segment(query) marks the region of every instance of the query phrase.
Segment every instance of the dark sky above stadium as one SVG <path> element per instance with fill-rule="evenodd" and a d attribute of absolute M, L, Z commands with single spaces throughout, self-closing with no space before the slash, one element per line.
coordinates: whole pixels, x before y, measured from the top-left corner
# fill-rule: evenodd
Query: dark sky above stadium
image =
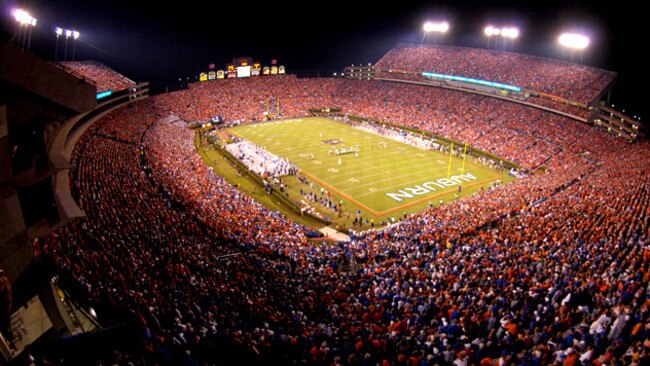
<path fill-rule="evenodd" d="M 175 82 L 180 77 L 194 78 L 212 62 L 222 68 L 235 56 L 250 56 L 267 64 L 274 58 L 286 66 L 288 71 L 321 70 L 321 77 L 342 70 L 345 65 L 374 62 L 400 42 L 419 43 L 422 38 L 422 24 L 427 20 L 448 19 L 452 29 L 440 42 L 451 45 L 485 47 L 486 43 L 482 30 L 488 23 L 517 25 L 523 31 L 520 37 L 512 46 L 513 51 L 557 58 L 571 57 L 557 45 L 557 36 L 563 31 L 578 31 L 590 35 L 593 44 L 581 55 L 585 64 L 619 72 L 619 81 L 614 91 L 614 101 L 629 105 L 633 112 L 647 116 L 645 104 L 633 91 L 643 75 L 642 60 L 637 49 L 643 44 L 643 12 L 630 1 L 616 1 L 609 4 L 593 1 L 497 1 L 433 1 L 409 0 L 392 2 L 344 1 L 339 0 L 293 3 L 274 1 L 195 1 L 158 2 L 125 0 L 2 0 L 2 31 L 10 36 L 16 27 L 8 12 L 14 7 L 25 7 L 39 22 L 32 35 L 32 51 L 53 60 L 56 41 L 53 26 L 78 30 L 82 34 L 75 46 L 75 60 L 98 60 L 138 81 L 149 80 L 156 86 Z M 59 57 L 63 52 L 63 45 L 59 43 Z M 434 37 L 428 36 L 427 41 L 432 44 Z M 68 60 L 72 57 L 69 43 Z"/>

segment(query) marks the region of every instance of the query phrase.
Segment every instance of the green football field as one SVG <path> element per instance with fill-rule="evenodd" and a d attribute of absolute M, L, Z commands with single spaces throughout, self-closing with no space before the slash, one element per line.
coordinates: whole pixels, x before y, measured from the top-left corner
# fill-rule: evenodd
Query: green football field
<path fill-rule="evenodd" d="M 317 195 L 321 187 L 331 192 L 333 198 L 343 200 L 345 208 L 351 211 L 361 210 L 365 214 L 379 218 L 422 210 L 431 205 L 437 205 L 440 200 L 452 200 L 458 195 L 465 196 L 498 180 L 509 181 L 510 177 L 474 163 L 470 158 L 466 159 L 464 169 L 462 157 L 453 157 L 449 173 L 449 155 L 437 151 L 421 149 L 326 118 L 313 117 L 266 122 L 252 125 L 234 127 L 229 130 L 235 135 L 264 147 L 271 153 L 287 158 L 297 166 L 315 185 L 301 187 L 304 193 L 311 191 Z M 332 149 L 348 149 L 358 146 L 359 152 L 339 155 L 328 152 Z"/>

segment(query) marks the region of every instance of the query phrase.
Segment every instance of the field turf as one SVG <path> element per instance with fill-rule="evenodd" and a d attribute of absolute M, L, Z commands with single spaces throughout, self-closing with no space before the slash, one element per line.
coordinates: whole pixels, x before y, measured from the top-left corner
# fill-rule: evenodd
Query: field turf
<path fill-rule="evenodd" d="M 424 150 L 326 118 L 312 117 L 267 122 L 231 128 L 230 133 L 264 147 L 271 153 L 287 158 L 294 163 L 309 180 L 315 184 L 311 187 L 297 182 L 292 183 L 290 189 L 294 201 L 305 200 L 306 196 L 300 197 L 299 190 L 319 195 L 321 187 L 331 192 L 333 203 L 343 202 L 344 213 L 361 211 L 364 217 L 383 219 L 422 210 L 441 201 L 447 201 L 470 194 L 481 188 L 486 188 L 496 180 L 509 181 L 510 177 L 474 163 L 468 156 L 463 170 L 462 156 L 452 158 L 451 169 L 449 173 L 449 154 L 431 150 Z M 337 149 L 358 147 L 360 152 L 340 155 L 328 154 L 333 145 Z M 327 216 L 334 216 L 333 211 Z"/>

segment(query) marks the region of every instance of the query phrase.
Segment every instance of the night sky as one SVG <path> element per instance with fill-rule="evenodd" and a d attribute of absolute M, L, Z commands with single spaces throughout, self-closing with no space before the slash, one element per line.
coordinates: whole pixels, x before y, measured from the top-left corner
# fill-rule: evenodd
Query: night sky
<path fill-rule="evenodd" d="M 619 79 L 613 92 L 613 101 L 632 115 L 648 116 L 648 108 L 639 93 L 635 93 L 645 71 L 636 44 L 643 45 L 643 11 L 629 1 L 617 1 L 607 5 L 589 1 L 471 1 L 467 0 L 445 1 L 395 1 L 391 7 L 378 2 L 332 0 L 300 3 L 225 1 L 204 2 L 192 0 L 154 3 L 134 0 L 126 1 L 0 0 L 2 15 L 2 33 L 10 37 L 15 30 L 15 23 L 9 14 L 11 7 L 23 7 L 39 20 L 32 33 L 31 51 L 44 58 L 53 60 L 56 41 L 54 26 L 78 30 L 81 34 L 75 45 L 75 60 L 97 60 L 137 81 L 150 81 L 155 92 L 165 85 L 177 83 L 179 77 L 193 79 L 212 62 L 222 68 L 236 56 L 250 56 L 266 65 L 274 58 L 286 66 L 289 73 L 312 71 L 312 75 L 328 76 L 350 64 L 373 63 L 398 43 L 419 43 L 422 38 L 422 24 L 427 20 L 445 19 L 451 23 L 451 32 L 437 42 L 449 45 L 485 47 L 487 43 L 482 31 L 487 24 L 512 24 L 520 27 L 521 36 L 512 46 L 512 51 L 556 58 L 570 59 L 569 53 L 557 45 L 557 36 L 564 31 L 575 31 L 589 34 L 592 43 L 582 56 L 585 64 L 618 72 Z M 63 59 L 63 41 L 59 40 L 59 59 Z M 71 41 L 68 45 L 67 60 L 73 55 Z M 427 42 L 434 43 L 433 36 L 427 36 Z"/>

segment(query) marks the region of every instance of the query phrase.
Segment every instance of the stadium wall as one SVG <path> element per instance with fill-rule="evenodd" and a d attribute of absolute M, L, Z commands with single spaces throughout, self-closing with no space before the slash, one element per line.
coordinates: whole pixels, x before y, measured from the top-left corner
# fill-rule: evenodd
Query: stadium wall
<path fill-rule="evenodd" d="M 78 77 L 50 63 L 21 50 L 6 42 L 0 42 L 0 79 L 19 88 L 37 96 L 50 103 L 55 103 L 77 113 L 85 112 L 95 107 L 96 103 L 96 86 L 83 79 Z"/>
<path fill-rule="evenodd" d="M 16 48 L 11 44 L 0 41 L 0 269 L 4 270 L 13 290 L 13 304 L 8 311 L 20 309 L 33 298 L 39 298 L 56 331 L 63 329 L 65 325 L 55 306 L 55 297 L 50 289 L 47 266 L 34 262 L 34 252 L 32 244 L 34 240 L 63 225 L 71 219 L 83 215 L 71 197 L 68 179 L 69 159 L 75 143 L 86 128 L 105 113 L 124 104 L 148 97 L 148 84 L 143 84 L 112 96 L 98 104 L 96 87 L 85 79 L 69 73 L 60 67 Z"/>
<path fill-rule="evenodd" d="M 4 41 L 0 41 L 0 268 L 4 269 L 12 282 L 16 280 L 33 259 L 31 244 L 31 233 L 35 228 L 48 225 L 59 220 L 52 205 L 54 201 L 51 186 L 52 177 L 56 170 L 49 162 L 46 155 L 46 147 L 56 129 L 66 120 L 77 114 L 92 110 L 96 105 L 96 95 L 95 86 L 55 66 Z"/>
<path fill-rule="evenodd" d="M 52 188 L 60 221 L 34 236 L 41 236 L 62 226 L 75 218 L 84 217 L 83 213 L 73 198 L 70 187 L 69 174 L 71 167 L 70 160 L 75 144 L 88 127 L 100 118 L 114 110 L 136 101 L 148 98 L 148 83 L 142 83 L 137 86 L 121 93 L 115 94 L 100 103 L 97 107 L 90 111 L 71 118 L 56 131 L 48 150 L 48 156 L 52 165 L 57 171 L 52 182 Z"/>

